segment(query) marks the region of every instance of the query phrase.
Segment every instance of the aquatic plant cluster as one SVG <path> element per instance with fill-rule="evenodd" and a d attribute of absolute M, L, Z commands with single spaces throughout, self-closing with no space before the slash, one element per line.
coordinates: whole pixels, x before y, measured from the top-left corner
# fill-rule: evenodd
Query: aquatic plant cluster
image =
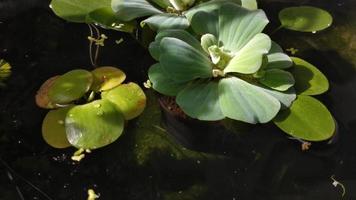
<path fill-rule="evenodd" d="M 300 58 L 288 56 L 278 44 L 268 34 L 263 32 L 269 21 L 265 12 L 258 8 L 256 0 L 74 0 L 52 0 L 51 7 L 56 15 L 68 21 L 98 25 L 104 28 L 131 33 L 147 27 L 156 32 L 155 39 L 148 45 L 148 50 L 157 63 L 151 66 L 148 72 L 148 85 L 161 94 L 174 97 L 177 104 L 185 114 L 192 118 L 204 121 L 215 121 L 227 118 L 251 124 L 273 122 L 283 131 L 296 138 L 309 141 L 320 141 L 328 139 L 335 133 L 335 121 L 328 109 L 318 100 L 312 96 L 321 94 L 327 91 L 329 87 L 328 79 L 312 64 Z M 48 143 L 56 147 L 65 147 L 69 145 L 84 149 L 95 149 L 111 143 L 121 135 L 125 121 L 138 116 L 144 109 L 145 95 L 138 85 L 133 83 L 122 84 L 124 73 L 118 69 L 111 68 L 98 68 L 91 72 L 83 70 L 74 70 L 61 76 L 49 79 L 39 91 L 37 104 L 42 107 L 56 109 L 49 112 L 43 123 L 43 134 Z M 315 33 L 332 25 L 332 17 L 326 10 L 308 6 L 284 8 L 279 14 L 281 26 L 276 29 L 285 28 L 290 30 Z M 67 133 L 58 140 L 60 134 L 56 130 Z M 61 129 L 58 122 L 64 122 Z"/>

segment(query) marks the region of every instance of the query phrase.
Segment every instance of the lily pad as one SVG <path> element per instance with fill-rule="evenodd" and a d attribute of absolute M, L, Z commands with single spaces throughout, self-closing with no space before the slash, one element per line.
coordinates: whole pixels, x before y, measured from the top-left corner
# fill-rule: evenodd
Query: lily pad
<path fill-rule="evenodd" d="M 43 121 L 42 128 L 42 135 L 44 140 L 51 146 L 55 148 L 66 148 L 71 146 L 67 138 L 65 130 L 65 118 L 67 113 L 70 109 L 70 107 L 65 107 L 67 108 L 62 108 L 55 110 L 53 110 L 49 111 Z"/>
<path fill-rule="evenodd" d="M 85 70 L 79 69 L 77 70 L 72 70 L 61 76 L 56 80 L 55 80 L 53 84 L 49 90 L 48 95 L 51 102 L 58 104 L 66 104 L 78 99 L 82 97 L 90 88 L 92 84 L 93 80 L 93 75 L 89 72 Z"/>
<path fill-rule="evenodd" d="M 116 107 L 124 116 L 125 119 L 128 120 L 132 119 L 140 115 L 143 111 L 146 105 L 146 97 L 144 93 L 140 87 L 135 83 L 130 83 L 126 84 L 123 84 L 111 90 L 102 93 L 102 98 L 111 101 Z"/>
<path fill-rule="evenodd" d="M 109 66 L 104 66 L 106 67 L 100 67 L 92 71 L 93 77 L 93 82 L 92 89 L 95 91 L 102 91 L 109 90 L 121 84 L 126 78 L 126 76 L 124 72 L 117 68 Z"/>
<path fill-rule="evenodd" d="M 290 109 L 285 110 L 280 112 L 274 120 L 274 123 L 281 129 L 288 134 L 294 137 L 309 141 L 320 141 L 328 139 L 334 134 L 335 130 L 335 123 L 333 118 L 331 114 L 325 106 L 319 101 L 313 97 L 300 95 L 293 103 Z"/>
<path fill-rule="evenodd" d="M 314 7 L 308 6 L 300 6 L 298 7 L 289 7 L 284 9 L 280 11 L 279 15 L 279 19 L 283 27 L 287 29 L 304 32 L 314 32 L 322 30 L 328 28 L 332 24 L 333 20 L 332 16 L 326 11 L 322 9 Z"/>
<path fill-rule="evenodd" d="M 52 77 L 43 83 L 39 90 L 38 90 L 36 95 L 35 98 L 36 103 L 39 107 L 47 109 L 56 108 L 56 105 L 49 100 L 48 94 L 49 90 L 53 84 L 55 80 L 56 80 L 61 76 L 55 76 L 53 77 Z"/>
<path fill-rule="evenodd" d="M 96 149 L 107 145 L 115 141 L 122 134 L 124 127 L 124 119 L 121 113 L 116 108 L 114 104 L 107 100 L 97 100 L 90 103 L 83 105 L 73 107 L 67 114 L 65 121 L 66 132 L 68 140 L 72 145 L 78 148 L 89 149 Z"/>
<path fill-rule="evenodd" d="M 291 68 L 291 72 L 293 75 L 295 79 L 295 84 L 294 86 L 296 90 L 297 94 L 304 95 L 316 95 L 321 94 L 327 91 L 329 87 L 329 83 L 327 79 L 323 73 L 319 71 L 316 67 L 304 60 L 296 57 L 292 57 L 292 59 L 294 63 L 294 67 Z"/>

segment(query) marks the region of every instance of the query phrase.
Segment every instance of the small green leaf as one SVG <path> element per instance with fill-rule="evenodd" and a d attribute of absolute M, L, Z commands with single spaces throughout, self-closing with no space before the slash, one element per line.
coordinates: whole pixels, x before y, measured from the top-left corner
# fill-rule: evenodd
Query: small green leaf
<path fill-rule="evenodd" d="M 257 86 L 251 84 L 240 79 L 235 77 L 228 77 L 220 80 L 219 85 L 219 89 L 220 103 L 221 109 L 225 116 L 229 118 L 253 124 L 260 123 L 264 123 L 268 122 L 273 119 L 281 108 L 280 102 L 274 97 L 266 92 L 261 88 Z"/>
<path fill-rule="evenodd" d="M 3 59 L 0 59 L 0 81 L 1 81 L 8 78 L 11 74 L 11 65 Z"/>
<path fill-rule="evenodd" d="M 55 80 L 53 84 L 49 90 L 48 94 L 50 101 L 56 104 L 66 104 L 78 99 L 82 97 L 89 90 L 91 86 L 93 81 L 93 77 L 91 73 L 85 70 L 79 69 L 75 70 L 73 70 L 66 73 L 61 76 L 57 79 Z"/>
<path fill-rule="evenodd" d="M 151 29 L 159 31 L 166 29 L 187 29 L 185 28 L 189 27 L 189 21 L 183 16 L 178 16 L 174 14 L 167 13 L 164 13 L 160 14 L 154 15 L 150 17 L 143 21 L 143 23 L 148 24 Z"/>
<path fill-rule="evenodd" d="M 112 0 L 111 2 L 111 6 L 114 11 L 120 20 L 127 21 L 128 21 L 141 17 L 157 14 L 163 13 L 162 11 L 156 8 L 147 1 L 145 0 Z"/>
<path fill-rule="evenodd" d="M 72 108 L 70 107 L 65 107 L 67 108 L 62 108 L 55 110 L 53 110 L 49 111 L 43 121 L 42 126 L 42 135 L 44 140 L 51 146 L 55 148 L 66 148 L 71 146 L 71 145 L 68 141 L 65 130 L 65 119 L 67 112 Z"/>
<path fill-rule="evenodd" d="M 74 108 L 70 109 L 66 116 L 65 122 L 66 132 L 68 140 L 71 144 L 77 148 L 90 149 L 96 149 L 107 145 L 112 143 L 122 134 L 124 127 L 124 119 L 120 111 L 117 110 L 114 104 L 107 100 L 103 99 L 104 100 L 97 100 L 87 104 L 73 107 Z"/>
<path fill-rule="evenodd" d="M 322 30 L 328 28 L 332 23 L 333 19 L 331 15 L 326 11 L 322 9 L 314 7 L 308 6 L 300 6 L 298 7 L 289 7 L 284 9 L 280 11 L 279 15 L 279 19 L 283 27 L 287 29 L 304 32 L 314 32 Z"/>
<path fill-rule="evenodd" d="M 259 82 L 265 85 L 266 86 L 279 91 L 285 91 L 292 87 L 294 85 L 295 81 L 292 74 L 286 71 L 278 69 L 269 69 L 271 70 L 266 70 L 263 77 L 259 79 Z"/>
<path fill-rule="evenodd" d="M 117 68 L 109 66 L 104 66 L 106 67 L 99 67 L 92 71 L 93 76 L 93 80 L 92 89 L 95 91 L 102 91 L 109 90 L 121 84 L 126 78 L 126 76 L 124 72 Z"/>
<path fill-rule="evenodd" d="M 201 44 L 202 48 L 206 51 L 204 52 L 210 53 L 209 51 L 209 47 L 210 47 L 214 45 L 218 45 L 218 41 L 214 35 L 212 34 L 204 34 L 201 38 Z"/>
<path fill-rule="evenodd" d="M 57 106 L 50 100 L 48 95 L 49 91 L 53 84 L 60 76 L 55 76 L 50 78 L 43 83 L 40 88 L 37 92 L 35 99 L 37 106 L 47 109 L 56 108 Z"/>
<path fill-rule="evenodd" d="M 123 84 L 111 90 L 102 93 L 102 98 L 108 100 L 114 104 L 119 111 L 123 114 L 125 119 L 128 120 L 132 119 L 140 115 L 143 111 L 146 105 L 146 97 L 144 93 L 140 87 L 137 84 L 133 83 L 129 83 L 127 84 Z"/>
<path fill-rule="evenodd" d="M 80 22 L 78 23 L 88 22 L 87 19 L 87 15 L 91 12 L 97 9 L 110 7 L 110 0 L 52 0 L 50 6 L 56 15 L 68 21 L 73 22 Z"/>
<path fill-rule="evenodd" d="M 172 96 L 176 96 L 178 92 L 182 90 L 186 84 L 185 82 L 183 83 L 178 83 L 169 78 L 169 75 L 165 74 L 162 68 L 159 63 L 156 64 L 152 66 L 151 66 L 148 72 L 149 79 L 152 83 L 152 87 L 157 91 L 165 95 Z"/>
<path fill-rule="evenodd" d="M 280 108 L 283 109 L 288 108 L 296 98 L 296 94 L 294 88 L 292 87 L 286 91 L 281 92 L 279 91 L 274 90 L 269 88 L 259 87 L 265 92 L 269 94 L 275 98 L 280 101 L 282 107 Z"/>
<path fill-rule="evenodd" d="M 258 9 L 257 1 L 255 0 L 241 0 L 242 7 L 252 10 L 254 10 Z"/>
<path fill-rule="evenodd" d="M 292 57 L 292 59 L 294 63 L 294 67 L 290 69 L 295 79 L 295 87 L 297 94 L 304 95 L 316 95 L 321 94 L 327 91 L 329 87 L 329 83 L 327 79 L 323 73 L 319 71 L 316 67 L 304 60 L 296 57 Z"/>
<path fill-rule="evenodd" d="M 285 110 L 280 112 L 274 120 L 274 123 L 281 129 L 288 134 L 294 137 L 310 141 L 320 141 L 328 139 L 335 133 L 335 123 L 333 118 L 331 114 L 328 110 L 323 104 L 313 97 L 300 95 L 293 103 L 290 109 Z"/>
<path fill-rule="evenodd" d="M 160 50 L 161 54 L 160 59 L 160 63 L 162 67 L 166 72 L 170 74 L 170 78 L 178 82 L 183 82 L 191 80 L 198 78 L 207 78 L 212 77 L 212 65 L 210 61 L 206 55 L 193 47 L 189 44 L 179 39 L 168 37 L 161 40 L 160 46 Z"/>
<path fill-rule="evenodd" d="M 219 99 L 218 86 L 218 82 L 210 81 L 206 82 L 198 81 L 192 83 L 178 93 L 176 100 L 177 103 L 184 112 L 191 117 L 201 120 L 213 121 L 218 120 L 225 118 L 220 108 Z"/>

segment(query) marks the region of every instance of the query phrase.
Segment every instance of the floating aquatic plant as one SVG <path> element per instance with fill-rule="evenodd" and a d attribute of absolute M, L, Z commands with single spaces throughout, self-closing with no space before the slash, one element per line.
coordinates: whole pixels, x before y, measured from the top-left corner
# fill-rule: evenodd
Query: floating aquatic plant
<path fill-rule="evenodd" d="M 141 22 L 144 24 L 148 24 L 152 29 L 157 30 L 171 28 L 177 28 L 184 29 L 189 27 L 190 23 L 190 19 L 193 14 L 199 11 L 203 10 L 208 12 L 209 11 L 216 8 L 218 6 L 227 2 L 235 2 L 243 6 L 253 9 L 257 8 L 257 4 L 255 0 L 244 0 L 240 1 L 230 0 L 214 0 L 210 1 L 192 0 L 151 0 L 153 1 L 145 0 L 112 0 L 112 8 L 117 15 L 119 19 L 124 21 L 128 21 L 136 19 L 142 17 L 149 17 Z"/>
<path fill-rule="evenodd" d="M 91 72 L 80 69 L 70 71 L 60 76 L 52 77 L 43 84 L 36 95 L 36 101 L 37 105 L 43 108 L 53 109 L 46 116 L 43 122 L 42 129 L 43 137 L 47 143 L 56 148 L 65 148 L 70 146 L 74 146 L 79 149 L 96 149 L 107 145 L 115 141 L 123 132 L 125 120 L 130 120 L 140 115 L 144 109 L 146 104 L 146 97 L 144 93 L 138 85 L 133 83 L 122 84 L 127 76 L 120 70 L 113 67 L 100 67 Z"/>
<path fill-rule="evenodd" d="M 5 85 L 4 81 L 11 76 L 11 65 L 3 59 L 0 59 L 0 87 L 6 86 Z"/>
<path fill-rule="evenodd" d="M 228 118 L 253 124 L 271 122 L 274 118 L 276 124 L 284 131 L 296 137 L 311 140 L 325 140 L 333 134 L 335 127 L 330 113 L 320 102 L 310 97 L 304 97 L 304 95 L 320 94 L 327 89 L 327 79 L 312 65 L 298 58 L 291 59 L 288 55 L 284 54 L 282 49 L 265 34 L 261 32 L 268 23 L 268 19 L 262 10 L 251 11 L 232 3 L 223 5 L 209 12 L 199 11 L 192 16 L 191 25 L 192 33 L 183 30 L 175 29 L 164 30 L 159 32 L 149 49 L 152 56 L 159 62 L 151 67 L 149 71 L 149 78 L 154 89 L 163 94 L 176 97 L 176 102 L 186 114 L 193 118 L 210 121 Z M 320 119 L 309 120 L 298 120 L 303 111 L 311 119 L 315 117 Z M 311 79 L 305 80 L 303 72 L 306 68 L 312 75 Z M 292 126 L 307 127 L 302 134 Z M 329 123 L 331 126 L 319 126 L 323 123 Z M 308 107 L 299 106 L 309 104 L 309 110 L 305 112 Z M 297 94 L 294 88 L 295 83 L 298 88 Z M 318 92 L 307 93 L 314 90 Z"/>

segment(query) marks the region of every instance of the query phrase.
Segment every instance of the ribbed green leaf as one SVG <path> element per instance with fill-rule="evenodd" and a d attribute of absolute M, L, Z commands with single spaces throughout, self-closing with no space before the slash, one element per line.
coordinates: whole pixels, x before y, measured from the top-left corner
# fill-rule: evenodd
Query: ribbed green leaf
<path fill-rule="evenodd" d="M 197 12 L 192 18 L 191 22 L 191 26 L 195 33 L 199 35 L 203 35 L 209 33 L 215 36 L 216 37 L 218 37 L 219 27 L 219 19 L 217 15 L 217 12 L 210 12 L 199 11 L 201 12 Z"/>
<path fill-rule="evenodd" d="M 142 17 L 162 13 L 162 11 L 156 8 L 147 1 L 145 0 L 112 0 L 111 5 L 112 8 L 119 18 L 120 20 L 129 21 L 139 17 Z"/>
<path fill-rule="evenodd" d="M 269 94 L 259 87 L 246 82 L 238 78 L 234 77 L 226 78 L 220 80 L 219 85 L 219 89 L 220 103 L 221 109 L 224 115 L 229 118 L 253 124 L 258 123 L 264 123 L 268 122 L 274 118 L 280 109 L 281 106 L 278 100 Z"/>
<path fill-rule="evenodd" d="M 295 99 L 296 99 L 296 95 L 295 91 L 293 87 L 286 91 L 281 92 L 279 91 L 274 90 L 269 88 L 261 87 L 264 91 L 274 97 L 280 101 L 283 110 L 284 109 L 290 107 L 290 106 Z"/>
<path fill-rule="evenodd" d="M 242 7 L 252 10 L 256 10 L 258 8 L 257 1 L 255 0 L 241 0 L 242 6 Z"/>
<path fill-rule="evenodd" d="M 218 82 L 211 81 L 209 82 L 193 82 L 188 86 L 178 93 L 176 100 L 177 103 L 184 112 L 191 117 L 201 120 L 213 121 L 222 119 L 225 117 L 220 109 L 218 87 Z"/>
<path fill-rule="evenodd" d="M 179 93 L 178 92 L 182 90 L 187 83 L 178 83 L 171 79 L 169 74 L 165 74 L 159 63 L 155 64 L 156 65 L 151 66 L 148 72 L 149 79 L 152 83 L 152 87 L 158 92 L 168 96 L 175 96 Z"/>
<path fill-rule="evenodd" d="M 151 29 L 161 31 L 159 30 L 170 29 L 187 29 L 185 28 L 189 27 L 189 21 L 183 16 L 179 16 L 175 14 L 165 13 L 160 14 L 154 15 L 150 17 L 143 21 L 143 23 L 145 23 L 150 26 Z"/>
<path fill-rule="evenodd" d="M 250 74 L 254 73 L 258 71 L 262 64 L 262 58 L 264 54 L 268 53 L 271 47 L 271 41 L 269 37 L 265 34 L 261 33 L 257 33 L 240 51 L 238 51 L 235 55 L 230 61 L 224 70 L 225 73 L 234 72 L 236 72 L 246 74 Z"/>
<path fill-rule="evenodd" d="M 210 61 L 207 56 L 202 53 L 187 43 L 183 41 L 176 38 L 167 37 L 161 40 L 160 47 L 161 55 L 159 60 L 162 67 L 170 76 L 174 80 L 178 82 L 183 82 L 191 80 L 198 78 L 207 78 L 212 77 L 212 67 Z"/>
<path fill-rule="evenodd" d="M 279 91 L 285 91 L 292 87 L 294 85 L 295 81 L 292 74 L 286 71 L 278 69 L 270 69 L 266 71 L 265 72 L 263 77 L 259 79 L 259 82 L 266 86 Z"/>
<path fill-rule="evenodd" d="M 210 47 L 214 45 L 218 45 L 218 42 L 216 38 L 213 34 L 204 34 L 201 38 L 201 45 L 203 49 L 204 49 L 206 53 L 210 53 L 209 51 L 209 47 Z"/>

